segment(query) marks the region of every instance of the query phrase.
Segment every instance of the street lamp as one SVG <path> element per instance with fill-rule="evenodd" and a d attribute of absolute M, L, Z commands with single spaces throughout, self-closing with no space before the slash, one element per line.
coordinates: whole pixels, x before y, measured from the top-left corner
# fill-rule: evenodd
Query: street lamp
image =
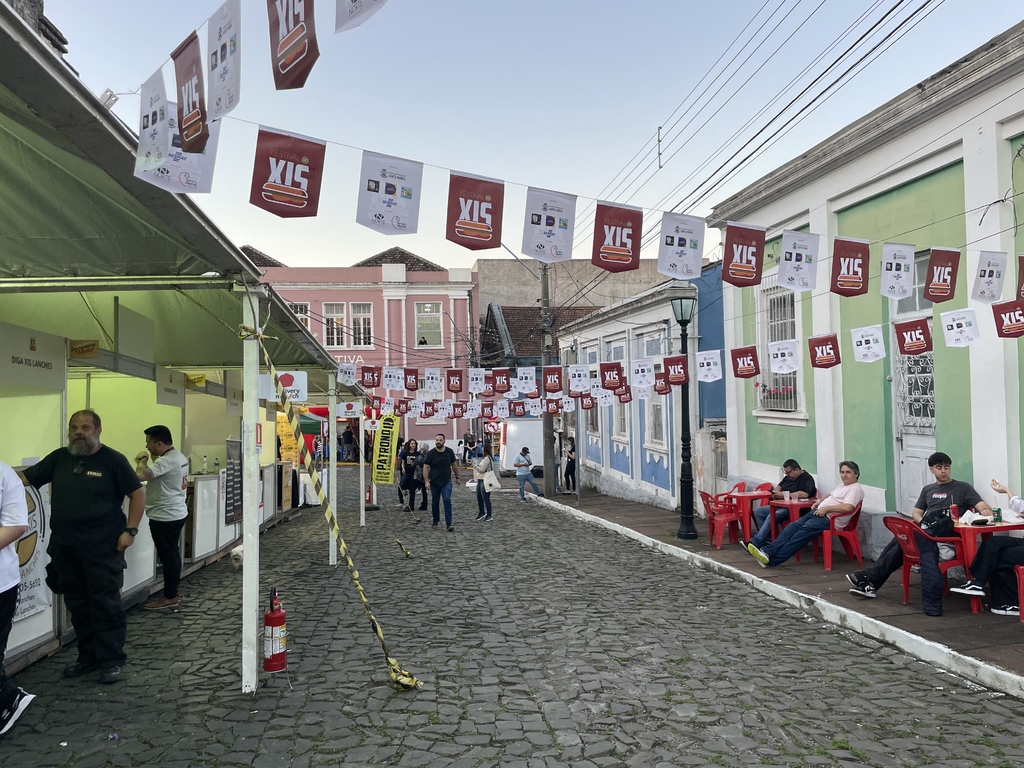
<path fill-rule="evenodd" d="M 694 483 L 691 459 L 691 440 L 688 385 L 688 381 L 681 386 L 681 427 L 680 431 L 681 451 L 681 460 L 679 484 L 679 506 L 680 526 L 677 533 L 677 539 L 698 539 L 698 534 L 694 524 Z M 696 297 L 681 297 L 671 299 L 674 316 L 680 327 L 682 355 L 688 353 L 688 341 L 687 328 L 695 313 L 697 302 Z"/>

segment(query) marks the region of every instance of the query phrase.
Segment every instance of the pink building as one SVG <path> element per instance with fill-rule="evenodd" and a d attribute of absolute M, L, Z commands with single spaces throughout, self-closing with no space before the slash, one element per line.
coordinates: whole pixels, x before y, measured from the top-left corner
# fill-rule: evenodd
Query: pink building
<path fill-rule="evenodd" d="M 362 366 L 429 367 L 464 369 L 479 365 L 477 286 L 474 273 L 468 268 L 446 269 L 397 246 L 349 267 L 292 268 L 286 266 L 246 246 L 245 250 L 265 271 L 263 281 L 273 285 L 336 360 Z M 452 447 L 466 430 L 476 431 L 469 420 L 426 419 L 408 416 L 404 418 L 402 435 L 422 441 L 440 432 L 449 437 Z"/>

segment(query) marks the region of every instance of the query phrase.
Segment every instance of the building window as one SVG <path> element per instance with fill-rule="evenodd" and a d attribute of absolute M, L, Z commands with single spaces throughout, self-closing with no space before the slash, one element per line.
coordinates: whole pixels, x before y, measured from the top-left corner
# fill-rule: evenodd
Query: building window
<path fill-rule="evenodd" d="M 289 302 L 288 305 L 289 309 L 296 315 L 299 321 L 304 327 L 308 329 L 310 328 L 309 312 L 310 303 L 297 303 Z"/>
<path fill-rule="evenodd" d="M 441 316 L 441 302 L 416 302 L 415 307 L 415 334 L 417 346 L 442 346 Z"/>
<path fill-rule="evenodd" d="M 912 315 L 926 310 L 930 311 L 933 303 L 924 297 L 924 292 L 927 279 L 927 269 L 931 251 L 923 251 L 915 254 L 914 271 L 914 284 L 912 294 L 906 298 L 897 300 L 897 315 Z"/>
<path fill-rule="evenodd" d="M 617 401 L 613 405 L 614 433 L 614 437 L 623 439 L 627 438 L 628 405 Z"/>
<path fill-rule="evenodd" d="M 795 293 L 777 286 L 777 275 L 771 275 L 764 279 L 758 297 L 759 336 L 758 353 L 761 371 L 758 377 L 758 409 L 774 411 L 793 412 L 798 410 L 798 373 L 775 374 L 770 371 L 770 357 L 768 343 L 796 339 L 796 322 Z"/>
<path fill-rule="evenodd" d="M 651 396 L 645 401 L 647 405 L 646 420 L 646 431 L 645 440 L 647 444 L 661 447 L 665 446 L 665 396 L 652 392 Z M 660 373 L 663 369 L 659 363 L 654 366 L 655 373 Z"/>
<path fill-rule="evenodd" d="M 366 303 L 352 302 L 351 309 L 352 347 L 373 347 L 372 322 L 372 303 Z"/>
<path fill-rule="evenodd" d="M 344 343 L 345 313 L 345 303 L 332 303 L 324 302 L 323 307 L 324 339 L 324 345 L 328 347 L 342 347 Z"/>

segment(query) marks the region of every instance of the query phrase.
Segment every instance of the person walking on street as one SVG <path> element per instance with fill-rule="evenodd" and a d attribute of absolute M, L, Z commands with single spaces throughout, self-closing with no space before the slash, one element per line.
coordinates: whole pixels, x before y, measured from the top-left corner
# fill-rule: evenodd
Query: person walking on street
<path fill-rule="evenodd" d="M 125 662 L 126 621 L 120 594 L 126 569 L 125 550 L 134 543 L 145 508 L 145 492 L 126 457 L 101 443 L 102 424 L 99 415 L 89 409 L 73 413 L 69 425 L 69 444 L 50 453 L 39 462 L 20 473 L 24 484 L 39 488 L 49 483 L 51 487 L 51 539 L 48 548 L 58 588 L 62 591 L 77 636 L 78 660 L 63 669 L 63 677 L 74 678 L 99 670 L 100 683 L 118 683 Z M 127 520 L 122 510 L 124 497 L 130 499 Z"/>
<path fill-rule="evenodd" d="M 452 449 L 445 446 L 445 436 L 438 433 L 435 437 L 435 447 L 426 453 L 423 460 L 425 481 L 425 486 L 431 492 L 432 506 L 432 526 L 437 528 L 440 517 L 440 503 L 443 499 L 446 527 L 448 532 L 454 532 L 451 497 L 452 489 L 452 475 L 454 474 L 455 482 L 459 482 L 458 461 L 455 453 Z"/>
<path fill-rule="evenodd" d="M 514 465 L 519 486 L 520 501 L 525 502 L 526 500 L 524 487 L 527 482 L 531 485 L 535 494 L 539 497 L 543 497 L 544 495 L 537 486 L 532 474 L 532 469 L 533 463 L 529 453 L 529 448 L 524 446 L 519 454 L 514 458 Z"/>
<path fill-rule="evenodd" d="M 400 489 L 408 495 L 407 502 L 407 509 L 412 510 L 415 506 L 415 502 L 417 491 L 421 492 L 422 500 L 419 510 L 426 510 L 427 496 L 423 480 L 423 473 L 422 464 L 423 454 L 419 449 L 417 440 L 409 439 L 399 454 Z"/>
<path fill-rule="evenodd" d="M 575 439 L 572 435 L 567 438 L 567 444 L 564 450 L 565 458 L 565 492 L 572 493 L 576 491 L 576 450 Z"/>
<path fill-rule="evenodd" d="M 182 566 L 179 539 L 187 517 L 186 499 L 188 482 L 188 459 L 173 446 L 173 439 L 169 428 L 163 425 L 156 425 L 144 430 L 146 450 L 137 455 L 136 477 L 147 484 L 145 510 L 156 551 L 163 568 L 163 594 L 142 605 L 147 611 L 178 607 L 180 600 L 178 592 Z M 148 463 L 151 456 L 153 460 L 152 466 Z"/>
<path fill-rule="evenodd" d="M 35 697 L 13 683 L 5 674 L 3 663 L 8 640 L 13 627 L 13 621 L 17 605 L 20 582 L 20 566 L 15 544 L 28 530 L 28 512 L 25 489 L 16 472 L 7 464 L 0 462 L 0 735 L 7 733 L 24 713 Z"/>
<path fill-rule="evenodd" d="M 485 487 L 484 476 L 487 472 L 495 470 L 491 446 L 488 442 L 484 444 L 482 458 L 473 461 L 473 472 L 476 483 L 476 495 L 478 506 L 478 514 L 475 521 L 483 520 L 489 522 L 493 520 L 490 493 Z"/>

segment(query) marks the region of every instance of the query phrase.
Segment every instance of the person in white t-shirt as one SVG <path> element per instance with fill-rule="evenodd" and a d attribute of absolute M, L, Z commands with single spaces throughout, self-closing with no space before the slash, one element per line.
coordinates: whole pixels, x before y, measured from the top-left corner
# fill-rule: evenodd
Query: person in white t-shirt
<path fill-rule="evenodd" d="M 8 465 L 0 462 L 0 735 L 9 731 L 35 697 L 14 684 L 5 674 L 3 664 L 6 647 L 13 625 L 13 620 L 17 604 L 20 581 L 20 564 L 15 544 L 28 530 L 28 514 L 25 488 L 17 473 Z"/>
<path fill-rule="evenodd" d="M 764 567 L 775 567 L 786 561 L 830 526 L 830 518 L 836 518 L 836 528 L 843 529 L 856 508 L 864 500 L 864 492 L 859 482 L 859 467 L 854 461 L 844 461 L 839 463 L 840 485 L 827 496 L 816 503 L 806 515 L 788 525 L 770 545 L 760 548 L 750 542 L 747 546 L 748 552 Z"/>
<path fill-rule="evenodd" d="M 147 449 L 136 456 L 136 474 L 139 480 L 147 482 L 145 510 L 152 538 L 163 569 L 164 584 L 163 593 L 142 606 L 146 611 L 177 607 L 180 603 L 179 588 L 182 563 L 179 543 L 181 531 L 187 518 L 188 459 L 174 447 L 171 432 L 166 426 L 156 425 L 144 430 Z M 154 463 L 148 463 L 151 456 Z"/>

